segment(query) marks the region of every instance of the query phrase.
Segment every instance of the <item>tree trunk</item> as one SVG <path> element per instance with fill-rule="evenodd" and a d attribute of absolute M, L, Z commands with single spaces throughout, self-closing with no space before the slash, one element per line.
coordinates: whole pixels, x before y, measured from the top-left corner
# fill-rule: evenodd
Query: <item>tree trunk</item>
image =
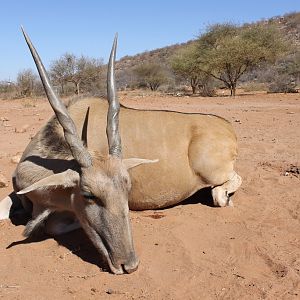
<path fill-rule="evenodd" d="M 192 94 L 195 94 L 196 93 L 196 89 L 198 84 L 198 79 L 196 77 L 192 77 L 190 81 L 190 82 L 192 89 Z"/>
<path fill-rule="evenodd" d="M 77 82 L 76 85 L 76 93 L 79 97 L 80 91 L 80 82 Z"/>
<path fill-rule="evenodd" d="M 161 84 L 155 83 L 149 83 L 149 88 L 150 86 L 151 91 L 156 91 L 160 85 Z"/>
<path fill-rule="evenodd" d="M 231 96 L 234 97 L 235 97 L 236 93 L 236 83 L 233 83 L 231 86 Z"/>

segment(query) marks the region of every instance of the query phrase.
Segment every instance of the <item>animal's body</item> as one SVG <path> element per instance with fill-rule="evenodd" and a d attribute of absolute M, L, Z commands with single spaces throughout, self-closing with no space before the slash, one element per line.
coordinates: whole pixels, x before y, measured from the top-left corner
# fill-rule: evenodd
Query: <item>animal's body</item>
<path fill-rule="evenodd" d="M 237 154 L 237 139 L 231 124 L 223 118 L 217 116 L 204 114 L 194 114 L 160 111 L 142 111 L 125 108 L 121 108 L 120 117 L 120 131 L 123 149 L 123 157 L 145 157 L 159 160 L 157 163 L 129 170 L 132 186 L 129 196 L 129 208 L 135 210 L 153 209 L 165 207 L 181 202 L 195 192 L 205 186 L 219 186 L 236 178 L 233 167 Z M 19 191 L 31 185 L 37 180 L 70 167 L 74 164 L 72 155 L 65 140 L 63 130 L 54 116 L 35 136 L 26 149 L 15 173 L 15 190 Z M 107 102 L 96 98 L 86 98 L 78 101 L 71 105 L 68 110 L 77 127 L 78 134 L 81 134 L 87 109 L 90 108 L 87 139 L 88 139 L 88 149 L 95 150 L 104 155 L 108 152 L 108 148 L 105 129 L 106 128 Z M 223 206 L 227 205 L 227 197 L 214 197 L 217 205 Z M 63 199 L 52 199 L 65 202 L 70 201 L 67 193 Z M 235 188 L 231 188 L 227 193 L 233 193 Z M 40 157 L 39 162 L 33 157 Z M 240 182 L 234 182 L 235 186 Z"/>
<path fill-rule="evenodd" d="M 81 226 L 99 251 L 105 258 L 112 272 L 116 274 L 130 273 L 137 269 L 139 261 L 134 249 L 129 216 L 129 208 L 139 210 L 166 207 L 180 202 L 204 186 L 211 186 L 215 205 L 224 206 L 230 204 L 230 195 L 237 190 L 241 183 L 241 178 L 234 171 L 234 164 L 237 154 L 237 140 L 232 127 L 229 122 L 217 116 L 200 114 L 187 114 L 158 111 L 142 111 L 120 107 L 116 91 L 114 72 L 117 38 L 114 41 L 108 65 L 107 83 L 108 105 L 103 101 L 95 98 L 81 100 L 66 108 L 54 91 L 42 62 L 27 34 L 23 31 L 24 36 L 39 72 L 47 97 L 55 115 L 37 134 L 26 148 L 13 176 L 14 191 L 21 198 L 24 208 L 32 214 L 32 219 L 26 226 L 24 235 L 28 236 L 43 224 L 45 231 L 53 235 L 65 233 Z M 7 211 L 11 204 L 11 200 L 7 198 L 0 206 L 0 217 L 8 215 Z"/>

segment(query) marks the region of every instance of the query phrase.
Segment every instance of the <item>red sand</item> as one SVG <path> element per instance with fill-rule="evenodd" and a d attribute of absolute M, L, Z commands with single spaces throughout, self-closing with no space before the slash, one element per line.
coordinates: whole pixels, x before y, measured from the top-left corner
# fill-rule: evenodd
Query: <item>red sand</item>
<path fill-rule="evenodd" d="M 130 212 L 136 249 L 141 261 L 139 269 L 130 275 L 116 276 L 101 270 L 99 255 L 81 230 L 56 239 L 50 238 L 31 243 L 14 245 L 7 249 L 10 244 L 22 240 L 23 225 L 17 226 L 8 221 L 0 221 L 0 298 L 7 299 L 265 299 L 300 299 L 300 176 L 291 165 L 300 167 L 300 94 L 286 95 L 281 94 L 275 95 L 260 94 L 239 96 L 235 98 L 163 97 L 158 95 L 123 93 L 120 100 L 130 106 L 143 108 L 206 112 L 220 115 L 232 122 L 239 139 L 239 157 L 235 168 L 243 178 L 243 184 L 234 197 L 234 208 L 213 208 L 200 203 L 205 201 L 207 195 L 199 195 L 185 204 L 180 204 L 172 208 L 156 211 Z M 0 101 L 0 117 L 5 117 L 9 121 L 0 121 L 0 159 L 1 163 L 0 172 L 9 179 L 15 167 L 10 158 L 23 150 L 32 136 L 45 123 L 52 113 L 46 100 L 26 100 Z M 12 191 L 11 180 L 9 186 L 0 190 L 0 200 Z M 28 124 L 28 129 L 23 133 L 16 133 L 15 128 L 19 129 Z"/>

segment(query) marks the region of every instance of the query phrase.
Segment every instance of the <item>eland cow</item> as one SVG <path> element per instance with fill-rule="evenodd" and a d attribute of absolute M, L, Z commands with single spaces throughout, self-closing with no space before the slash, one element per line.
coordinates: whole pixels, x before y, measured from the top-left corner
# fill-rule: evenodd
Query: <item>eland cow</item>
<path fill-rule="evenodd" d="M 108 102 L 95 98 L 88 98 L 77 101 L 66 107 L 56 95 L 40 58 L 26 33 L 22 29 L 41 78 L 46 94 L 55 114 L 31 141 L 25 150 L 13 176 L 14 191 L 21 200 L 23 206 L 32 216 L 25 229 L 24 235 L 28 236 L 42 225 L 47 234 L 57 235 L 82 227 L 99 252 L 107 261 L 111 271 L 116 274 L 129 273 L 137 269 L 139 261 L 134 249 L 128 210 L 141 210 L 162 208 L 179 203 L 203 187 L 210 186 L 212 190 L 212 198 L 216 206 L 232 205 L 230 197 L 240 186 L 241 178 L 234 170 L 234 165 L 237 155 L 237 139 L 231 124 L 226 120 L 216 115 L 162 111 L 149 111 L 132 109 L 121 107 L 117 98 L 114 71 L 117 37 L 114 41 L 108 65 L 107 86 Z M 8 208 L 11 204 L 6 201 L 2 203 L 2 207 Z"/>

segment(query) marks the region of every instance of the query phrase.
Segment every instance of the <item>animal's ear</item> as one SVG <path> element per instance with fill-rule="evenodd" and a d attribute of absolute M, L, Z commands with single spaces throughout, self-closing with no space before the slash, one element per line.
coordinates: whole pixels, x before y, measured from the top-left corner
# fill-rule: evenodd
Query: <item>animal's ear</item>
<path fill-rule="evenodd" d="M 137 158 L 129 158 L 127 159 L 123 159 L 122 161 L 125 166 L 127 169 L 128 170 L 135 167 L 140 165 L 142 164 L 146 164 L 155 163 L 159 161 L 158 159 L 153 160 Z"/>
<path fill-rule="evenodd" d="M 61 173 L 51 175 L 36 182 L 30 186 L 16 193 L 19 194 L 25 194 L 38 189 L 47 189 L 47 187 L 54 187 L 52 186 L 59 187 L 57 186 L 66 187 L 72 187 L 76 186 L 79 181 L 79 175 L 76 171 L 70 170 L 68 170 Z"/>

